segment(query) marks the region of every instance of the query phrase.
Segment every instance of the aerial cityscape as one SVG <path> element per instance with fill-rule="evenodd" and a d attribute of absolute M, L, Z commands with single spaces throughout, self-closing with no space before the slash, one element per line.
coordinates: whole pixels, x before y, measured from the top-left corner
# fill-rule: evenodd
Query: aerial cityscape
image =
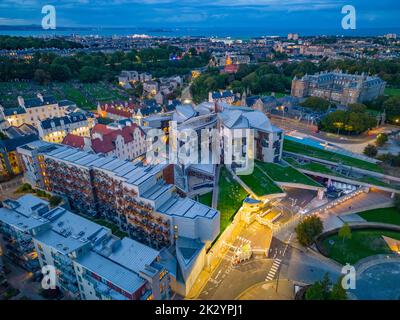
<path fill-rule="evenodd" d="M 399 3 L 383 0 L 379 7 L 360 1 L 245 1 L 196 3 L 186 0 L 179 6 L 176 1 L 78 1 L 79 5 L 67 0 L 54 3 L 5 1 L 0 16 L 0 301 L 11 300 L 162 300 L 171 303 L 185 301 L 235 300 L 239 305 L 221 305 L 223 315 L 243 314 L 240 302 L 254 300 L 400 300 L 400 48 Z M 172 314 L 173 310 L 159 309 L 154 314 Z M 184 318 L 191 311 L 182 309 Z"/>

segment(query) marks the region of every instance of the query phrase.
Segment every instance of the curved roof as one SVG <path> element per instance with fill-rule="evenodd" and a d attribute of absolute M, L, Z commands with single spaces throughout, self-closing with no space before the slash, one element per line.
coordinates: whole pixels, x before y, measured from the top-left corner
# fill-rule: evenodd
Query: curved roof
<path fill-rule="evenodd" d="M 197 115 L 196 111 L 194 110 L 192 105 L 187 105 L 180 105 L 176 106 L 176 109 L 173 115 L 173 120 L 179 122 L 177 123 L 181 123 Z"/>

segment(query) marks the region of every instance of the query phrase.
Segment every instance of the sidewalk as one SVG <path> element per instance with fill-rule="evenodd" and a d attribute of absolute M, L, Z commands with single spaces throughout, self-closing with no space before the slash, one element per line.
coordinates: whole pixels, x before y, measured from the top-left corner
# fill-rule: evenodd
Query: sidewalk
<path fill-rule="evenodd" d="M 295 295 L 294 290 L 294 285 L 292 281 L 288 280 L 282 280 L 276 281 L 265 282 L 261 282 L 249 288 L 239 295 L 235 300 L 294 300 Z"/>

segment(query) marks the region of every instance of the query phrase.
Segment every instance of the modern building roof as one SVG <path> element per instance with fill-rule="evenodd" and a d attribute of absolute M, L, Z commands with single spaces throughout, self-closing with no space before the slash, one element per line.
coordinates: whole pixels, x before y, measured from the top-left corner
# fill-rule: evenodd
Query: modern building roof
<path fill-rule="evenodd" d="M 204 205 L 189 198 L 181 198 L 177 196 L 176 197 L 172 197 L 161 206 L 158 210 L 160 212 L 170 216 L 175 216 L 188 218 L 195 219 L 199 217 L 211 219 L 215 217 L 218 213 L 218 211 L 214 209 Z"/>
<path fill-rule="evenodd" d="M 281 129 L 279 129 L 273 126 L 268 118 L 264 113 L 260 111 L 242 107 L 238 109 L 237 107 L 224 107 L 223 112 L 219 113 L 218 117 L 219 116 L 225 126 L 231 129 L 246 129 L 244 128 L 254 129 L 266 132 L 274 132 Z"/>
<path fill-rule="evenodd" d="M 144 270 L 146 266 L 150 266 L 154 262 L 160 254 L 160 252 L 132 239 L 128 238 L 122 239 L 119 247 L 111 254 L 107 257 L 111 260 L 114 261 L 128 269 L 137 273 L 138 273 Z"/>
<path fill-rule="evenodd" d="M 6 152 L 10 152 L 14 151 L 19 147 L 28 143 L 38 140 L 38 135 L 36 134 L 28 134 L 30 135 L 21 136 L 14 138 L 10 139 L 6 139 L 0 140 L 0 150 L 5 150 Z"/>
<path fill-rule="evenodd" d="M 90 252 L 77 260 L 77 262 L 85 268 L 94 273 L 97 274 L 103 278 L 108 280 L 129 293 L 134 293 L 141 287 L 145 284 L 145 280 L 138 275 L 134 272 L 126 268 L 95 252 Z"/>

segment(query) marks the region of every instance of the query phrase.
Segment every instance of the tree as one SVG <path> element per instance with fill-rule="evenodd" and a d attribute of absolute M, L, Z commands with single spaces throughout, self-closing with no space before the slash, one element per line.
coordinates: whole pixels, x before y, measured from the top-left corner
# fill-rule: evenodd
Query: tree
<path fill-rule="evenodd" d="M 339 229 L 338 235 L 341 239 L 342 237 L 343 242 L 347 239 L 351 239 L 352 235 L 352 232 L 350 227 L 347 222 Z"/>
<path fill-rule="evenodd" d="M 359 113 L 361 112 L 365 112 L 367 109 L 367 108 L 364 104 L 356 103 L 354 104 L 349 104 L 348 107 L 348 111 Z"/>
<path fill-rule="evenodd" d="M 308 300 L 329 300 L 330 290 L 329 290 L 331 283 L 328 274 L 326 273 L 321 281 L 318 281 L 311 285 L 307 290 L 305 294 L 305 299 Z"/>
<path fill-rule="evenodd" d="M 318 111 L 326 111 L 328 110 L 330 106 L 330 102 L 322 98 L 318 97 L 309 97 L 300 105 L 303 106 L 303 107 L 312 109 Z"/>
<path fill-rule="evenodd" d="M 41 69 L 37 69 L 34 74 L 34 81 L 41 85 L 48 84 L 46 83 L 50 82 L 51 78 L 50 74 L 45 71 Z"/>
<path fill-rule="evenodd" d="M 342 287 L 341 280 L 343 279 L 339 279 L 332 287 L 332 284 L 328 274 L 326 273 L 321 281 L 318 281 L 308 287 L 305 293 L 305 300 L 347 300 L 348 298 L 346 290 Z"/>
<path fill-rule="evenodd" d="M 342 280 L 342 278 L 340 278 L 333 286 L 331 290 L 329 299 L 332 300 L 347 300 L 348 298 L 346 290 L 343 287 L 341 282 Z"/>
<path fill-rule="evenodd" d="M 383 145 L 387 143 L 388 139 L 388 135 L 384 133 L 377 135 L 376 143 L 378 147 L 382 147 Z"/>
<path fill-rule="evenodd" d="M 51 196 L 49 199 L 49 203 L 51 207 L 55 207 L 59 205 L 61 203 L 62 199 L 61 197 L 57 196 Z"/>
<path fill-rule="evenodd" d="M 323 224 L 321 220 L 318 216 L 314 215 L 304 219 L 303 221 L 298 224 L 295 230 L 297 235 L 298 241 L 304 246 L 309 246 L 314 242 L 315 238 L 321 234 L 323 230 Z"/>
<path fill-rule="evenodd" d="M 82 82 L 88 82 L 88 83 L 92 82 L 96 82 L 100 80 L 101 78 L 101 73 L 99 69 L 94 67 L 86 66 L 80 70 L 80 74 L 79 77 Z"/>
<path fill-rule="evenodd" d="M 53 80 L 59 81 L 63 82 L 69 80 L 72 76 L 71 71 L 67 65 L 64 65 L 56 64 L 53 62 L 50 67 L 50 73 Z"/>
<path fill-rule="evenodd" d="M 368 144 L 365 148 L 363 153 L 365 153 L 363 154 L 369 157 L 373 157 L 372 158 L 376 156 L 378 154 L 378 150 L 374 145 L 370 144 Z"/>

